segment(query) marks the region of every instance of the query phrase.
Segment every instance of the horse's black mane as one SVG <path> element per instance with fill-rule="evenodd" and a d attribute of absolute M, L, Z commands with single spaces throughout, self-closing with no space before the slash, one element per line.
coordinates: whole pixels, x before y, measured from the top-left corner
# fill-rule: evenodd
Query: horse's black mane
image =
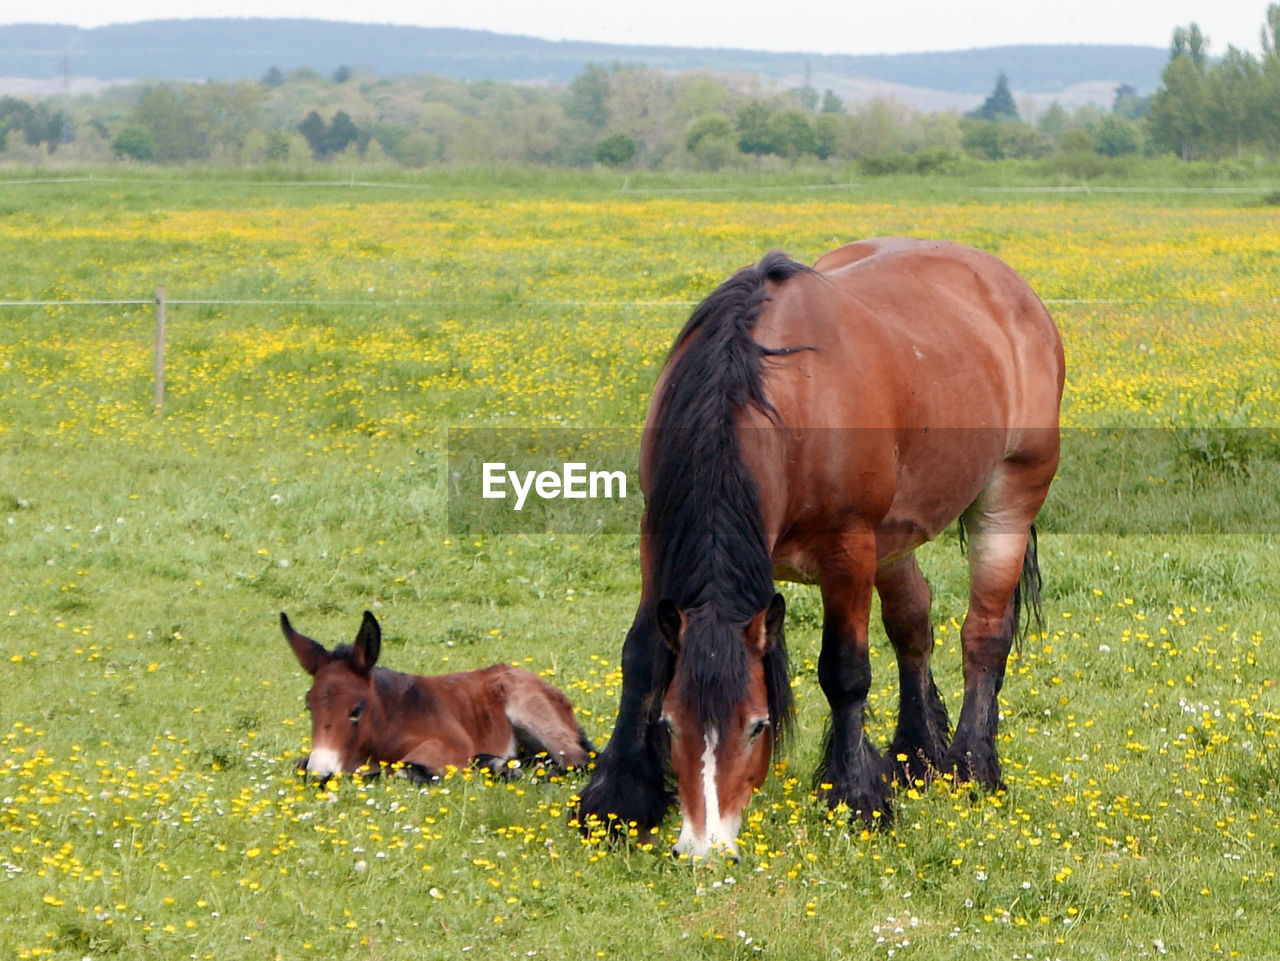
<path fill-rule="evenodd" d="M 716 728 L 746 687 L 748 664 L 741 633 L 749 620 L 769 606 L 773 596 L 772 562 L 765 541 L 758 486 L 742 460 L 735 425 L 738 412 L 752 405 L 773 418 L 778 415 L 765 393 L 762 365 L 766 358 L 793 351 L 762 347 L 753 337 L 754 324 L 768 299 L 766 281 L 781 282 L 809 268 L 775 251 L 732 276 L 697 307 L 675 342 L 683 351 L 671 365 L 659 403 L 646 520 L 651 545 L 655 598 L 672 600 L 688 617 L 678 668 L 673 654 L 660 666 L 658 683 L 664 688 L 678 669 L 693 712 L 704 726 Z M 785 646 L 780 639 L 764 660 L 774 738 L 782 737 L 791 719 L 792 703 Z"/>

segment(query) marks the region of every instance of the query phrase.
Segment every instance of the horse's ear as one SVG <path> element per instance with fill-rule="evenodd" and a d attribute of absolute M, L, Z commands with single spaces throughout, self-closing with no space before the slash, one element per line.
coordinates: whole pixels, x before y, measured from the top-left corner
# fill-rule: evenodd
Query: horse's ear
<path fill-rule="evenodd" d="M 758 655 L 763 656 L 780 644 L 783 639 L 783 628 L 785 616 L 785 599 L 781 593 L 775 593 L 767 609 L 754 619 L 748 633 L 748 643 L 756 646 Z M 760 629 L 759 619 L 763 620 L 763 630 Z"/>
<path fill-rule="evenodd" d="M 371 612 L 365 610 L 362 624 L 353 647 L 353 651 L 364 671 L 370 671 L 377 662 L 380 651 L 381 639 L 381 632 L 379 623 Z"/>
<path fill-rule="evenodd" d="M 655 613 L 655 620 L 660 636 L 673 651 L 678 651 L 680 643 L 684 620 L 684 616 L 674 602 L 669 599 L 663 599 L 658 603 Z"/>
<path fill-rule="evenodd" d="M 783 595 L 776 592 L 767 610 L 765 623 L 767 639 L 770 647 L 775 646 L 783 640 L 783 634 L 786 604 Z"/>
<path fill-rule="evenodd" d="M 282 630 L 285 637 L 302 667 L 312 676 L 330 661 L 330 654 L 322 645 L 294 630 L 285 613 L 281 612 L 280 619 Z"/>

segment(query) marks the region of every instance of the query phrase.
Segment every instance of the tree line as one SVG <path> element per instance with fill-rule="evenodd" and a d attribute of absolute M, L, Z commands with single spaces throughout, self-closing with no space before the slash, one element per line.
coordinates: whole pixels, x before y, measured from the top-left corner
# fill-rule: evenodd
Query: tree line
<path fill-rule="evenodd" d="M 37 101 L 0 97 L 0 159 L 26 163 L 53 156 L 83 163 L 123 159 L 142 163 L 301 164 L 321 162 L 392 163 L 415 169 L 434 165 L 517 164 L 702 169 L 808 162 L 858 163 L 869 173 L 941 171 L 981 159 L 1175 154 L 1187 160 L 1257 155 L 1272 160 L 1280 154 L 1280 4 L 1271 4 L 1262 25 L 1262 57 L 1230 47 L 1220 59 L 1209 56 L 1209 41 L 1195 24 L 1175 30 L 1161 86 L 1149 97 L 1121 84 L 1110 104 L 1068 111 L 1055 102 L 1034 116 L 1022 117 L 1003 72 L 983 104 L 971 113 L 917 111 L 886 97 L 848 106 L 833 91 L 804 86 L 781 90 L 756 77 L 687 73 L 675 76 L 640 66 L 590 64 L 565 88 L 544 88 L 426 76 L 378 78 L 344 67 L 327 77 L 307 68 L 284 73 L 274 67 L 256 82 L 165 83 L 107 88 L 98 95 Z"/>

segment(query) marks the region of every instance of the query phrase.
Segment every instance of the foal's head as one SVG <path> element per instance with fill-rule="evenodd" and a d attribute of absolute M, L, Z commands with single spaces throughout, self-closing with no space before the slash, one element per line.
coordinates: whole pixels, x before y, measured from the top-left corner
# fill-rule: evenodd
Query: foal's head
<path fill-rule="evenodd" d="M 669 600 L 659 603 L 656 613 L 659 632 L 675 654 L 674 670 L 662 702 L 661 719 L 669 732 L 671 768 L 676 779 L 682 822 L 674 853 L 703 857 L 716 848 L 734 857 L 744 809 L 767 775 L 773 749 L 790 715 L 790 696 L 782 635 L 784 607 L 782 595 L 775 595 L 770 605 L 743 624 L 728 624 L 705 609 L 681 610 Z"/>
<path fill-rule="evenodd" d="M 306 765 L 307 773 L 325 777 L 338 773 L 355 771 L 374 757 L 375 731 L 371 730 L 366 716 L 376 696 L 373 669 L 379 655 L 381 636 L 379 624 L 371 613 L 366 612 L 356 640 L 351 646 L 341 645 L 330 652 L 317 642 L 296 632 L 282 611 L 281 624 L 285 636 L 301 665 L 314 679 L 305 700 L 312 717 L 312 750 Z"/>

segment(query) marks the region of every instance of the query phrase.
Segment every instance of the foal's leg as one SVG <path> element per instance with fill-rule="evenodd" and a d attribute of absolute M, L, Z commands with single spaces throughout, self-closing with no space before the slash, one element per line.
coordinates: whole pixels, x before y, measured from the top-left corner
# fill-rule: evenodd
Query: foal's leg
<path fill-rule="evenodd" d="M 580 767 L 588 763 L 591 746 L 576 721 L 571 704 L 564 694 L 548 682 L 528 672 L 513 673 L 512 681 L 505 688 L 505 714 L 524 746 L 530 748 L 529 757 L 545 751 L 551 764 L 561 767 Z"/>
<path fill-rule="evenodd" d="M 931 672 L 930 662 L 934 641 L 930 617 L 930 592 L 913 554 L 877 573 L 876 586 L 881 601 L 883 625 L 896 653 L 900 682 L 900 703 L 897 729 L 888 753 L 889 769 L 896 776 L 904 777 L 908 783 L 927 778 L 942 764 L 947 745 L 949 721 Z"/>
<path fill-rule="evenodd" d="M 864 736 L 864 717 L 871 679 L 868 651 L 868 628 L 875 563 L 874 536 L 862 535 L 846 542 L 844 551 L 824 565 L 820 579 L 825 611 L 818 677 L 831 709 L 830 729 L 818 778 L 832 807 L 841 802 L 870 824 L 879 816 L 889 813 L 889 788 L 881 756 Z"/>
<path fill-rule="evenodd" d="M 420 783 L 442 776 L 451 767 L 458 770 L 466 768 L 471 763 L 471 753 L 466 739 L 450 740 L 434 737 L 423 740 L 415 745 L 401 760 L 406 766 L 406 772 L 413 781 Z"/>
<path fill-rule="evenodd" d="M 659 747 L 655 710 L 662 692 L 654 692 L 654 670 L 659 640 L 652 602 L 643 600 L 624 643 L 622 655 L 622 685 L 619 712 L 607 748 L 597 757 L 590 780 L 581 793 L 578 814 L 582 831 L 589 831 L 588 817 L 593 816 L 624 834 L 632 821 L 642 837 L 655 830 L 665 817 L 672 800 L 666 781 L 665 763 Z"/>

